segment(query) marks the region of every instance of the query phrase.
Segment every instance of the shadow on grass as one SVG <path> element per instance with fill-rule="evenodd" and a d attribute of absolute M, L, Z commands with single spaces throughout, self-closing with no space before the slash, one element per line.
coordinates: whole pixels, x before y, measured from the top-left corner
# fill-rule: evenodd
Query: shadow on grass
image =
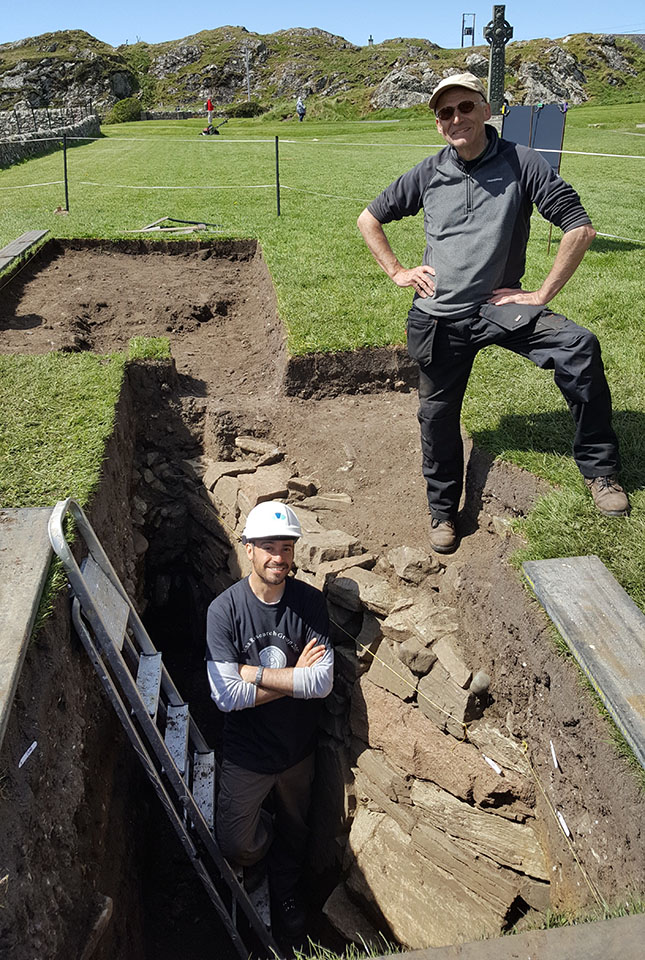
<path fill-rule="evenodd" d="M 533 451 L 558 456 L 571 456 L 574 433 L 573 422 L 567 410 L 562 410 L 522 415 L 513 414 L 501 417 L 497 428 L 472 432 L 474 447 L 490 456 L 490 462 L 511 450 Z M 618 410 L 613 413 L 613 425 L 619 440 L 622 465 L 621 472 L 621 481 L 625 487 L 630 492 L 643 486 L 645 479 L 645 412 L 631 410 Z"/>
<path fill-rule="evenodd" d="M 635 250 L 643 251 L 645 249 L 644 244 L 627 239 L 613 239 L 597 235 L 593 242 L 593 251 L 597 253 L 604 253 L 623 252 Z"/>

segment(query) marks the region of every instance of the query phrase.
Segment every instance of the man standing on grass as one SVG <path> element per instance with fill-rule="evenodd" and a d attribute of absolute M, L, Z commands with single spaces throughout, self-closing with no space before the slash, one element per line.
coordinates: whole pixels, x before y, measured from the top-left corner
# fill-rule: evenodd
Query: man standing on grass
<path fill-rule="evenodd" d="M 308 833 L 307 823 L 318 721 L 317 701 L 330 693 L 333 682 L 333 651 L 328 641 L 329 624 L 325 601 L 321 591 L 288 576 L 292 567 L 295 541 L 302 535 L 299 522 L 292 509 L 276 500 L 259 504 L 249 513 L 243 536 L 252 573 L 216 598 L 209 607 L 207 621 L 207 667 L 212 696 L 220 710 L 227 712 L 217 812 L 217 837 L 223 853 L 233 864 L 244 867 L 244 881 L 249 893 L 261 882 L 267 858 L 273 922 L 279 932 L 294 940 L 304 935 L 305 914 L 299 901 L 299 884 Z M 263 806 L 271 793 L 272 814 Z"/>
<path fill-rule="evenodd" d="M 611 425 L 611 400 L 596 336 L 546 307 L 574 273 L 596 234 L 577 194 L 535 150 L 500 139 L 493 127 L 485 123 L 492 116 L 482 82 L 470 73 L 445 77 L 435 89 L 428 104 L 435 112 L 437 130 L 449 145 L 395 180 L 361 213 L 357 224 L 374 258 L 398 287 L 413 287 L 415 294 L 407 322 L 408 351 L 419 364 L 419 413 L 424 474 L 431 518 L 430 543 L 435 551 L 448 554 L 458 547 L 457 516 L 463 481 L 463 451 L 459 413 L 476 353 L 487 345 L 498 344 L 532 360 L 539 367 L 555 370 L 555 381 L 565 398 L 575 422 L 574 457 L 599 511 L 608 516 L 626 516 L 630 504 L 616 477 L 619 466 L 618 442 Z M 552 268 L 537 291 L 521 289 L 533 203 L 544 217 L 564 231 Z M 426 244 L 423 265 L 406 270 L 396 258 L 381 225 L 417 213 L 423 208 Z"/>

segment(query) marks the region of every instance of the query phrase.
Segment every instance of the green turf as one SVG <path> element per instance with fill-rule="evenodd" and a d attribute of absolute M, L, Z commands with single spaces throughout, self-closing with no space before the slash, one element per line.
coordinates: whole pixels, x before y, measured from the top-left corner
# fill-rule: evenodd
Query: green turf
<path fill-rule="evenodd" d="M 85 504 L 97 484 L 106 442 L 113 429 L 116 403 L 121 387 L 125 358 L 120 355 L 101 357 L 85 353 L 73 355 L 54 353 L 41 356 L 0 356 L 0 505 L 16 507 L 53 504 L 69 495 Z"/>
<path fill-rule="evenodd" d="M 0 171 L 0 245 L 28 229 L 49 228 L 53 235 L 118 237 L 164 216 L 221 223 L 217 236 L 258 237 L 276 285 L 280 312 L 292 354 L 403 342 L 410 292 L 396 288 L 372 261 L 354 224 L 361 210 L 389 181 L 441 146 L 432 122 L 415 111 L 400 111 L 398 123 L 229 121 L 219 137 L 200 138 L 201 121 L 159 121 L 106 127 L 102 140 L 69 149 L 70 211 L 68 217 L 53 212 L 64 200 L 62 184 L 15 189 L 62 178 L 62 154 L 54 154 Z M 576 186 L 599 232 L 613 236 L 597 238 L 580 269 L 551 306 L 594 330 L 600 337 L 616 413 L 615 422 L 622 445 L 625 481 L 635 508 L 630 520 L 605 520 L 594 512 L 570 455 L 572 432 L 567 410 L 549 374 L 504 351 L 489 349 L 479 356 L 465 401 L 464 421 L 477 444 L 557 484 L 560 489 L 544 501 L 524 525 L 531 557 L 597 552 L 641 605 L 645 608 L 645 496 L 641 489 L 645 465 L 645 401 L 642 381 L 645 362 L 641 301 L 645 222 L 642 188 L 645 151 L 645 105 L 572 108 L 568 113 L 565 150 L 635 156 L 605 157 L 564 154 L 562 174 Z M 548 225 L 535 214 L 528 256 L 527 288 L 538 285 L 551 266 L 558 240 L 548 252 Z M 386 228 L 401 262 L 410 266 L 421 261 L 424 242 L 421 216 Z M 281 217 L 276 217 L 274 136 L 280 136 Z"/>

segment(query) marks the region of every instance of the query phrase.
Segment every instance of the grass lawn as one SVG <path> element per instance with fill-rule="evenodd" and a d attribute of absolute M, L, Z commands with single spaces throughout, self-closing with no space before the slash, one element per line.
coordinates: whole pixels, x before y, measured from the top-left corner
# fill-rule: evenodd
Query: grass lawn
<path fill-rule="evenodd" d="M 229 121 L 218 137 L 200 138 L 201 121 L 162 121 L 104 127 L 104 139 L 69 149 L 70 216 L 53 214 L 63 197 L 61 152 L 0 171 L 0 246 L 28 229 L 49 228 L 54 235 L 116 237 L 164 216 L 220 223 L 222 236 L 258 236 L 274 279 L 292 354 L 403 342 L 410 292 L 397 289 L 372 261 L 354 225 L 360 210 L 392 179 L 441 146 L 433 124 L 401 113 L 400 123 Z M 572 434 L 568 413 L 550 375 L 503 351 L 489 349 L 480 355 L 469 388 L 464 413 L 465 424 L 479 445 L 559 485 L 524 524 L 529 557 L 597 553 L 645 609 L 645 496 L 641 490 L 645 461 L 644 337 L 641 322 L 642 261 L 645 237 L 645 207 L 642 190 L 645 150 L 645 104 L 574 108 L 568 113 L 565 150 L 634 155 L 635 159 L 564 155 L 561 173 L 576 186 L 599 232 L 613 236 L 597 239 L 578 272 L 552 305 L 600 335 L 624 458 L 623 476 L 635 508 L 628 521 L 605 520 L 594 512 L 569 453 Z M 389 237 L 402 263 L 420 263 L 424 243 L 421 217 L 388 226 Z M 550 267 L 556 247 L 547 252 L 548 226 L 536 215 L 528 253 L 527 288 L 538 284 Z M 281 217 L 275 216 L 275 135 L 280 141 Z M 21 390 L 17 385 L 6 401 L 11 406 Z M 3 502 L 13 502 L 18 490 L 12 479 L 12 495 Z"/>

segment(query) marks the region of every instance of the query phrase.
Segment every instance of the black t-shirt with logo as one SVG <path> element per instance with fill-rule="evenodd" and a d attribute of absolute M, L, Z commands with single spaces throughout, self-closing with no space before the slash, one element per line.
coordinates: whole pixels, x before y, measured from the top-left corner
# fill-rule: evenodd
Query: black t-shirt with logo
<path fill-rule="evenodd" d="M 219 662 L 258 665 L 273 668 L 294 667 L 305 645 L 314 637 L 328 645 L 329 623 L 325 600 L 321 592 L 301 581 L 288 577 L 282 599 L 276 604 L 265 604 L 256 597 L 245 578 L 214 599 L 207 611 L 207 659 Z M 261 773 L 278 773 L 297 763 L 311 753 L 315 746 L 318 717 L 319 701 L 315 699 L 298 699 L 287 696 L 259 706 L 226 713 L 224 737 L 224 758 L 237 765 Z"/>

